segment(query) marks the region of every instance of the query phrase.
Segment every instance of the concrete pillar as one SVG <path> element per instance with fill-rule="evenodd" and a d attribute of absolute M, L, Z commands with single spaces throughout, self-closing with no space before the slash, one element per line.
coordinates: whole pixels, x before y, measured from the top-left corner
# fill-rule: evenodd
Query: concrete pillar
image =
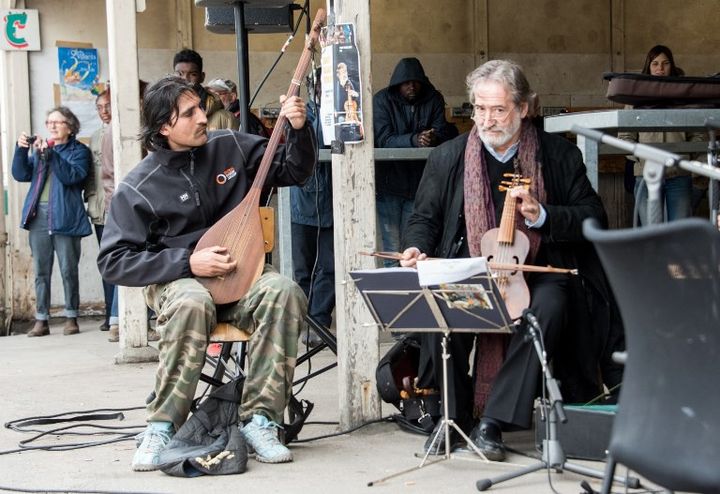
<path fill-rule="evenodd" d="M 107 11 L 109 67 L 111 90 L 113 149 L 116 185 L 141 159 L 141 147 L 137 138 L 140 129 L 139 86 L 136 22 L 136 0 L 107 0 L 106 5 Z M 148 324 L 147 310 L 141 288 L 119 287 L 120 352 L 116 357 L 116 363 L 156 361 L 158 353 L 155 348 L 148 346 L 147 335 Z"/>
<path fill-rule="evenodd" d="M 193 48 L 192 18 L 193 0 L 175 0 L 176 10 L 176 49 L 179 51 L 184 48 Z"/>
<path fill-rule="evenodd" d="M 360 56 L 360 64 L 365 140 L 360 144 L 345 145 L 344 154 L 333 154 L 332 159 L 336 292 L 336 314 L 338 345 L 338 368 L 340 415 L 340 426 L 343 430 L 380 417 L 381 413 L 380 402 L 376 386 L 375 373 L 379 355 L 378 330 L 359 292 L 350 279 L 348 272 L 357 269 L 372 269 L 375 265 L 374 258 L 360 255 L 361 251 L 375 251 L 376 233 L 375 202 L 372 109 L 370 15 L 370 0 L 334 0 L 334 18 L 336 23 L 351 22 L 355 23 L 357 48 Z"/>
<path fill-rule="evenodd" d="M 30 88 L 28 54 L 22 51 L 0 51 L 0 98 L 0 162 L 4 165 L 0 169 L 0 305 L 0 335 L 8 335 L 11 329 L 9 324 L 12 319 L 28 319 L 34 316 L 34 280 L 27 232 L 18 227 L 23 202 L 29 188 L 29 184 L 15 182 L 11 176 L 3 177 L 3 170 L 8 170 L 9 176 L 17 138 L 21 131 L 31 133 Z M 25 8 L 25 1 L 0 0 L 0 8 L 4 9 Z M 3 195 L 7 190 L 8 210 L 6 215 Z M 7 188 L 3 189 L 2 183 L 7 183 Z"/>

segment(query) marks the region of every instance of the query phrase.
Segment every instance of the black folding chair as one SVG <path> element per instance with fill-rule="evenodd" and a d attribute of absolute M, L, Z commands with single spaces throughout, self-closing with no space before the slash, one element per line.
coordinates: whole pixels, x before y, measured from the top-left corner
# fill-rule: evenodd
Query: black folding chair
<path fill-rule="evenodd" d="M 666 489 L 704 493 L 720 493 L 720 233 L 709 222 L 698 219 L 688 219 L 640 229 L 601 231 L 595 221 L 587 220 L 583 226 L 586 237 L 594 243 L 616 296 L 626 331 L 627 358 L 622 389 L 608 449 L 609 453 L 602 493 L 609 493 L 616 463 L 623 464 Z"/>

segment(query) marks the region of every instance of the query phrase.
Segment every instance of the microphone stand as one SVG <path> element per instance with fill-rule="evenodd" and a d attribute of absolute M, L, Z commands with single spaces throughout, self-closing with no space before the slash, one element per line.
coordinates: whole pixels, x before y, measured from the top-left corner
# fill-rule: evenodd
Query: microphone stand
<path fill-rule="evenodd" d="M 563 401 L 557 380 L 552 375 L 547 363 L 546 353 L 540 336 L 542 333 L 536 316 L 527 308 L 523 313 L 529 338 L 532 342 L 541 365 L 544 378 L 544 384 L 550 398 L 544 399 L 540 409 L 544 410 L 543 417 L 548 423 L 546 430 L 546 437 L 543 441 L 542 457 L 539 461 L 519 470 L 500 475 L 496 477 L 477 480 L 476 485 L 478 491 L 484 491 L 496 484 L 544 469 L 553 469 L 559 473 L 566 470 L 583 475 L 600 479 L 604 478 L 604 472 L 566 461 L 566 457 L 561 444 L 557 438 L 557 422 L 567 423 L 567 419 L 563 407 Z M 626 485 L 631 488 L 638 488 L 640 483 L 638 478 L 613 476 L 613 480 Z"/>
<path fill-rule="evenodd" d="M 716 139 L 716 130 L 720 128 L 720 123 L 711 118 L 705 119 L 705 125 L 708 130 L 708 135 L 707 162 L 710 167 L 718 167 L 718 158 L 717 156 L 720 145 Z M 709 178 L 708 197 L 710 213 L 710 221 L 716 226 L 718 226 L 718 201 L 720 198 L 720 189 L 718 180 L 715 178 Z"/>
<path fill-rule="evenodd" d="M 707 164 L 696 161 L 683 159 L 677 154 L 665 151 L 647 144 L 631 143 L 605 134 L 599 131 L 576 125 L 572 125 L 571 132 L 584 136 L 593 140 L 607 144 L 624 151 L 631 153 L 637 157 L 645 160 L 645 165 L 643 171 L 643 178 L 648 189 L 648 224 L 656 224 L 661 222 L 663 209 L 660 199 L 660 191 L 664 168 L 677 166 L 688 171 L 720 181 L 720 169 Z"/>

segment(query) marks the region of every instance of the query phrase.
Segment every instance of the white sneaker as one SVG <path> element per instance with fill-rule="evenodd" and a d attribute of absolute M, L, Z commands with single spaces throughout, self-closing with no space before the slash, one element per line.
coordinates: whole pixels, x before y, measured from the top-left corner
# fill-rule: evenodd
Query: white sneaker
<path fill-rule="evenodd" d="M 293 458 L 292 452 L 284 445 L 279 441 L 277 432 L 280 427 L 276 422 L 270 421 L 264 416 L 255 413 L 250 422 L 241 428 L 241 432 L 248 443 L 254 450 L 258 461 L 266 463 L 278 463 L 291 462 Z"/>
<path fill-rule="evenodd" d="M 168 422 L 150 422 L 146 430 L 137 436 L 138 441 L 142 436 L 142 441 L 136 451 L 132 461 L 132 470 L 137 471 L 151 471 L 159 469 L 159 454 L 170 441 L 174 434 L 174 429 L 172 423 Z"/>

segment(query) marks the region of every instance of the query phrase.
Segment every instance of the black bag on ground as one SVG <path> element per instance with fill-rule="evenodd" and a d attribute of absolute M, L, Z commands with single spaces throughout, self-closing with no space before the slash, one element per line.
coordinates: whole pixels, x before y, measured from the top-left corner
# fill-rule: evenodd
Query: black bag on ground
<path fill-rule="evenodd" d="M 160 469 L 168 475 L 180 477 L 196 477 L 202 475 L 218 475 L 237 474 L 245 472 L 248 459 L 246 443 L 238 427 L 238 405 L 242 396 L 243 378 L 239 378 L 224 385 L 212 392 L 178 431 L 160 455 Z"/>
<path fill-rule="evenodd" d="M 420 434 L 430 434 L 434 427 L 435 419 L 441 415 L 439 394 L 435 391 L 418 390 L 413 387 L 418 374 L 420 351 L 420 344 L 417 334 L 408 334 L 396 343 L 379 362 L 376 372 L 377 389 L 383 401 L 393 405 L 401 412 L 393 417 L 403 429 Z"/>

